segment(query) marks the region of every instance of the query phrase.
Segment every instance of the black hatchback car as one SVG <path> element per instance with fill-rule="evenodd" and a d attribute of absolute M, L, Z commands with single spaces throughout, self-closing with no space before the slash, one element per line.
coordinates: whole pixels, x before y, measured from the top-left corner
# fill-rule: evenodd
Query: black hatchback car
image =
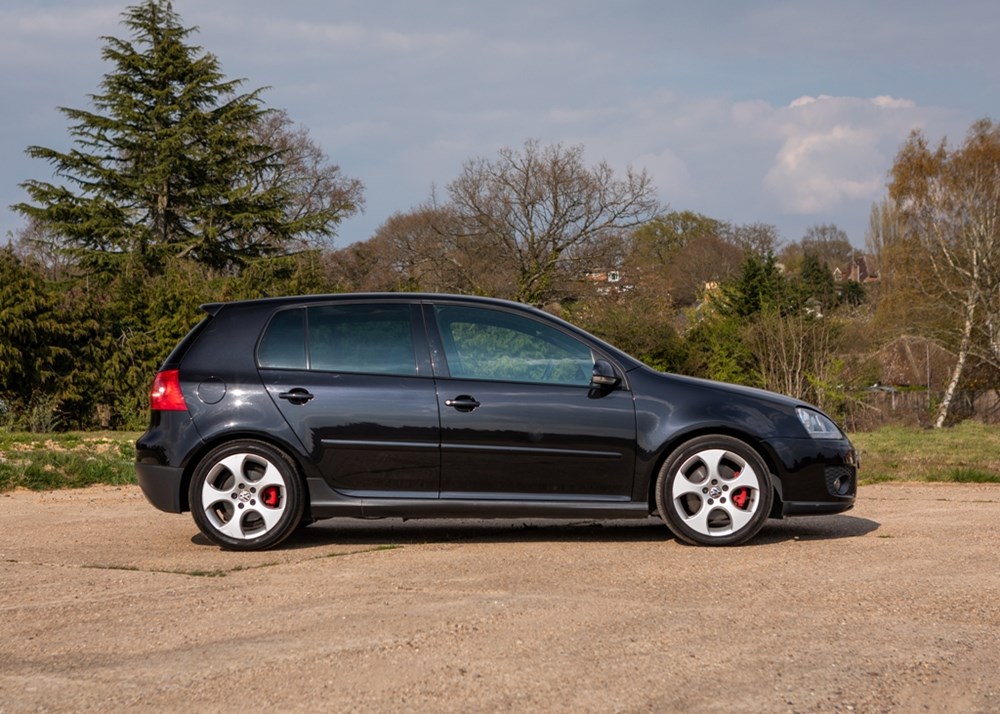
<path fill-rule="evenodd" d="M 137 476 L 143 492 L 155 507 L 170 512 L 191 511 L 201 533 L 224 548 L 246 550 L 276 546 L 301 524 L 332 517 L 643 518 L 657 512 L 677 538 L 696 545 L 734 545 L 754 537 L 768 517 L 838 513 L 853 507 L 856 490 L 857 453 L 833 421 L 811 405 L 769 392 L 657 372 L 584 331 L 537 309 L 494 299 L 428 294 L 344 294 L 279 298 L 203 305 L 206 316 L 173 350 L 153 380 L 150 427 L 137 441 Z"/>

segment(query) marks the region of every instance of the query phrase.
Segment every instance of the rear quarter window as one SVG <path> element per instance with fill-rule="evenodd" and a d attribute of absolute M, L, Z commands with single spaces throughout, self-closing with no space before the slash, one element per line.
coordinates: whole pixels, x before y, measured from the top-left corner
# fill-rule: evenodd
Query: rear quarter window
<path fill-rule="evenodd" d="M 267 327 L 258 349 L 258 362 L 261 367 L 283 369 L 306 370 L 306 309 L 294 309 L 279 312 L 274 315 Z"/>

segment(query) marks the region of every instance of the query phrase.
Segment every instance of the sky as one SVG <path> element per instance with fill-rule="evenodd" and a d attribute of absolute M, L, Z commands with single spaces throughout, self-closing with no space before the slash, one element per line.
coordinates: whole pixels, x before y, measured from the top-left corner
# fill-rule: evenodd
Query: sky
<path fill-rule="evenodd" d="M 262 95 L 267 106 L 285 110 L 343 172 L 365 184 L 365 211 L 339 225 L 336 248 L 370 238 L 388 218 L 445 195 L 467 161 L 494 158 L 502 147 L 521 148 L 527 140 L 582 147 L 588 165 L 606 161 L 621 176 L 629 167 L 649 173 L 665 210 L 690 210 L 737 224 L 773 223 L 784 242 L 798 241 L 811 226 L 835 224 L 863 248 L 871 205 L 885 196 L 888 172 L 900 147 L 915 128 L 934 143 L 960 144 L 972 123 L 984 117 L 1000 121 L 1000 4 L 994 0 L 789 0 L 676 2 L 672 0 L 482 0 L 173 0 L 184 25 L 199 28 L 189 40 L 217 56 L 226 77 L 245 79 L 244 89 L 267 88 Z M 57 107 L 92 109 L 89 98 L 113 66 L 101 60 L 102 36 L 128 37 L 119 17 L 128 3 L 93 0 L 4 0 L 0 5 L 0 242 L 13 237 L 26 221 L 8 207 L 29 198 L 18 184 L 27 179 L 54 181 L 50 165 L 24 155 L 29 144 L 64 150 L 71 148 L 67 120 Z"/>

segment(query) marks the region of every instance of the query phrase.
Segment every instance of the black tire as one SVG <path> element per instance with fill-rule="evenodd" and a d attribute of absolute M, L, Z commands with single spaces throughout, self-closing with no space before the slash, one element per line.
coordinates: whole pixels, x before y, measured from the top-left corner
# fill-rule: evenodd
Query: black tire
<path fill-rule="evenodd" d="M 274 547 L 290 535 L 297 527 L 302 518 L 305 500 L 303 482 L 291 460 L 282 452 L 265 443 L 252 440 L 238 440 L 217 447 L 204 457 L 194 471 L 189 488 L 189 501 L 194 520 L 202 534 L 225 549 L 242 551 L 259 550 Z"/>
<path fill-rule="evenodd" d="M 770 513 L 773 496 L 773 488 L 767 467 L 757 452 L 743 441 L 725 435 L 706 435 L 689 440 L 671 453 L 661 468 L 656 485 L 656 501 L 660 515 L 677 538 L 690 544 L 716 546 L 742 544 L 754 537 L 762 528 Z"/>

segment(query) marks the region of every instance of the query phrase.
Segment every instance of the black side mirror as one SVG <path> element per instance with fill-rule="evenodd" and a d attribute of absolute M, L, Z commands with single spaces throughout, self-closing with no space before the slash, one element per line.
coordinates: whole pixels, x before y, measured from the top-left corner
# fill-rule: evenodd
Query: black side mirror
<path fill-rule="evenodd" d="M 590 386 L 596 388 L 609 389 L 618 385 L 620 380 L 611 364 L 605 360 L 601 359 L 597 359 L 594 364 Z"/>

